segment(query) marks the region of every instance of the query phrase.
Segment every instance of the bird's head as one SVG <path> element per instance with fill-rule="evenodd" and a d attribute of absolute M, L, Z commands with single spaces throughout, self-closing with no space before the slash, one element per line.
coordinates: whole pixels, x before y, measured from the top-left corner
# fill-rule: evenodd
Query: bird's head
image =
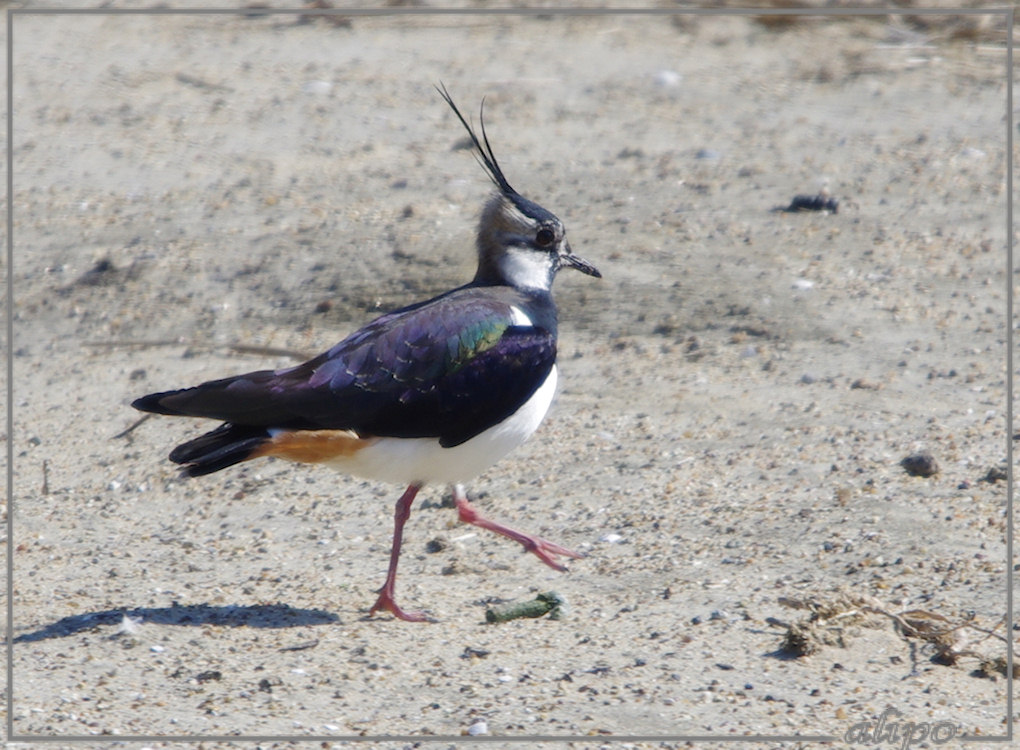
<path fill-rule="evenodd" d="M 486 203 L 479 223 L 477 241 L 479 260 L 475 283 L 505 285 L 526 289 L 549 290 L 558 270 L 565 267 L 574 268 L 590 276 L 602 277 L 596 267 L 573 253 L 565 236 L 565 228 L 559 218 L 541 206 L 523 197 L 512 188 L 501 171 L 485 132 L 484 121 L 480 116 L 482 139 L 478 138 L 473 129 L 461 114 L 444 87 L 440 93 L 466 129 L 476 149 L 476 156 L 499 191 Z"/>

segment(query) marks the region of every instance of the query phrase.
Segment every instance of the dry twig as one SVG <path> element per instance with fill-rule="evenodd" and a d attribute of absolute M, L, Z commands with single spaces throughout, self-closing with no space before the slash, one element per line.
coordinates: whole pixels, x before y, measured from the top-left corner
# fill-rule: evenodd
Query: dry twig
<path fill-rule="evenodd" d="M 898 634 L 906 641 L 919 640 L 934 646 L 934 661 L 953 666 L 965 657 L 977 660 L 979 673 L 985 676 L 1006 675 L 1007 659 L 1001 655 L 991 655 L 978 648 L 991 638 L 1008 644 L 1008 640 L 999 630 L 1005 620 L 1001 620 L 992 628 L 983 627 L 971 619 L 952 619 L 929 610 L 915 609 L 893 611 L 874 597 L 842 591 L 832 597 L 780 597 L 779 603 L 789 608 L 809 610 L 808 617 L 792 623 L 779 623 L 787 630 L 782 648 L 798 656 L 811 655 L 826 645 L 846 647 L 850 627 L 856 625 L 875 627 L 872 616 L 880 616 L 892 621 Z M 1014 676 L 1020 676 L 1020 668 L 1014 665 Z"/>

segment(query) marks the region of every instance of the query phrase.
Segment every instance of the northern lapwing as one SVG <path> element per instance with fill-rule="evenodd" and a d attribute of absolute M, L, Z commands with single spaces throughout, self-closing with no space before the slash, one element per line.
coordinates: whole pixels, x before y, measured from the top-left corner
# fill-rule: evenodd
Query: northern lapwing
<path fill-rule="evenodd" d="M 387 578 L 369 614 L 385 609 L 402 620 L 427 620 L 425 613 L 405 611 L 396 603 L 394 590 L 403 530 L 416 494 L 426 483 L 450 483 L 460 520 L 514 539 L 555 570 L 565 570 L 558 557 L 580 558 L 575 551 L 483 518 L 469 502 L 461 483 L 476 476 L 522 443 L 536 430 L 551 404 L 556 386 L 557 311 L 550 290 L 558 270 L 571 267 L 596 278 L 602 276 L 594 265 L 573 254 L 560 219 L 513 189 L 500 169 L 481 120 L 481 141 L 443 86 L 439 92 L 469 134 L 477 158 L 498 190 L 484 206 L 477 232 L 478 267 L 472 282 L 435 297 L 381 316 L 312 360 L 292 368 L 249 373 L 208 382 L 195 387 L 151 394 L 132 402 L 135 409 L 166 415 L 222 419 L 220 427 L 176 447 L 169 456 L 190 477 L 208 474 L 247 460 L 272 456 L 303 463 L 319 463 L 351 475 L 408 485 L 396 504 L 393 539 Z"/>

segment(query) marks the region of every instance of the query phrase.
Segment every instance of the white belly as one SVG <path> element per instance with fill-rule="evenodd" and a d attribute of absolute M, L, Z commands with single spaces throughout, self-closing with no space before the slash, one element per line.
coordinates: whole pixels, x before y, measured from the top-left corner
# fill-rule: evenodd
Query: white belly
<path fill-rule="evenodd" d="M 449 484 L 463 482 L 476 476 L 524 442 L 538 427 L 551 405 L 557 383 L 557 369 L 554 365 L 545 381 L 519 410 L 500 423 L 488 429 L 466 442 L 451 448 L 442 448 L 437 438 L 378 438 L 352 456 L 339 458 L 327 463 L 334 469 L 357 476 L 391 482 L 425 484 L 432 483 Z"/>

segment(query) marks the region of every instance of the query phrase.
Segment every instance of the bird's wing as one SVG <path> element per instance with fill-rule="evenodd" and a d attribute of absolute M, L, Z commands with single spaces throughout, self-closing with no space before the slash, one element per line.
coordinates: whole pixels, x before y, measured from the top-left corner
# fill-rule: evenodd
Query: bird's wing
<path fill-rule="evenodd" d="M 148 395 L 132 403 L 136 408 L 157 413 L 214 418 L 236 425 L 284 429 L 350 429 L 363 436 L 437 437 L 445 447 L 462 443 L 515 412 L 545 381 L 555 361 L 555 334 L 542 327 L 516 324 L 511 304 L 469 288 L 381 317 L 309 362 L 285 370 L 261 371 L 213 381 L 192 388 Z"/>

